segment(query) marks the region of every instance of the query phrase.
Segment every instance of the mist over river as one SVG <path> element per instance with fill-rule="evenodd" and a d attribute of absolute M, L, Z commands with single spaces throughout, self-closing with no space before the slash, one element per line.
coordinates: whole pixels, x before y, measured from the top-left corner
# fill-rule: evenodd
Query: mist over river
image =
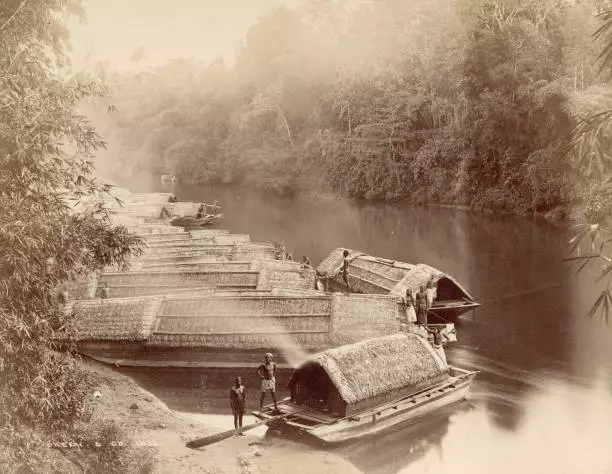
<path fill-rule="evenodd" d="M 612 473 L 612 327 L 597 317 L 590 319 L 585 315 L 597 294 L 596 273 L 574 276 L 562 261 L 567 232 L 546 221 L 471 213 L 463 210 L 395 204 L 352 203 L 346 200 L 281 198 L 238 187 L 144 184 L 139 185 L 119 182 L 135 191 L 173 191 L 180 200 L 219 201 L 225 217 L 213 226 L 249 234 L 254 241 L 283 241 L 296 261 L 308 254 L 315 266 L 335 247 L 347 247 L 378 256 L 414 263 L 424 262 L 454 276 L 483 305 L 473 314 L 464 315 L 457 326 L 458 342 L 448 347 L 448 362 L 462 367 L 481 370 L 468 400 L 411 426 L 403 426 L 389 433 L 335 449 L 364 472 L 381 473 Z M 237 374 L 231 371 L 206 374 L 189 369 L 124 370 L 173 409 L 198 413 L 230 413 L 227 392 L 235 375 L 242 375 L 250 386 L 249 409 L 256 409 L 258 397 L 255 374 Z"/>

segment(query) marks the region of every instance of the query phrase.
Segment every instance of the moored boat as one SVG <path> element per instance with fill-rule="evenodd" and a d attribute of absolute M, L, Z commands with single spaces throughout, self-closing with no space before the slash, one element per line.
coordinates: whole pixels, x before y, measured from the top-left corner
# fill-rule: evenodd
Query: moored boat
<path fill-rule="evenodd" d="M 462 314 L 480 306 L 463 286 L 451 276 L 435 268 L 425 264 L 412 264 L 371 256 L 359 251 L 349 250 L 348 263 L 349 261 L 348 276 L 351 292 L 369 294 L 389 294 L 403 298 L 408 289 L 414 294 L 431 280 L 437 287 L 437 295 L 430 310 L 430 316 L 438 316 L 441 321 L 455 320 Z M 343 255 L 344 249 L 338 248 L 331 252 L 319 265 L 316 270 L 318 275 L 326 281 L 327 286 L 330 291 L 346 291 L 346 285 L 340 273 L 343 263 Z"/>
<path fill-rule="evenodd" d="M 218 219 L 223 217 L 223 214 L 208 214 L 201 217 L 186 216 L 173 218 L 169 223 L 173 226 L 182 227 L 186 229 L 193 229 L 206 226 L 210 224 L 214 221 Z"/>
<path fill-rule="evenodd" d="M 277 412 L 271 404 L 252 414 L 258 418 L 267 421 L 272 425 L 310 435 L 326 443 L 336 443 L 376 433 L 399 424 L 416 420 L 424 415 L 465 398 L 472 382 L 477 373 L 449 366 L 426 339 L 416 334 L 398 334 L 363 341 L 331 349 L 312 355 L 296 369 L 290 383 L 292 396 L 279 402 Z"/>

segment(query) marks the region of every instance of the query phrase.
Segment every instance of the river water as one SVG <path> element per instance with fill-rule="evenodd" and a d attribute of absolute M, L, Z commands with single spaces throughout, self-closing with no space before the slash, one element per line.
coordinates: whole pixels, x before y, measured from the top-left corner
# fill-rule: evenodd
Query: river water
<path fill-rule="evenodd" d="M 241 188 L 146 184 L 139 190 L 175 192 L 181 200 L 219 200 L 226 218 L 217 225 L 236 233 L 248 233 L 254 241 L 282 240 L 296 260 L 307 254 L 316 266 L 335 247 L 348 247 L 379 256 L 413 263 L 424 262 L 456 277 L 482 305 L 474 314 L 462 317 L 458 326 L 458 342 L 447 349 L 450 364 L 481 370 L 468 401 L 426 419 L 414 426 L 400 427 L 392 432 L 336 449 L 364 472 L 377 473 L 612 473 L 612 327 L 598 318 L 590 319 L 585 316 L 597 292 L 594 273 L 577 277 L 566 271 L 562 258 L 566 233 L 548 222 L 522 218 L 472 214 L 467 211 L 445 208 L 347 202 L 343 200 L 280 198 Z M 211 379 L 204 391 L 195 387 L 193 373 L 167 378 L 165 384 L 152 383 L 145 374 L 133 374 L 173 408 L 193 412 L 228 411 L 226 394 L 231 375 Z M 208 396 L 217 402 L 203 402 Z"/>

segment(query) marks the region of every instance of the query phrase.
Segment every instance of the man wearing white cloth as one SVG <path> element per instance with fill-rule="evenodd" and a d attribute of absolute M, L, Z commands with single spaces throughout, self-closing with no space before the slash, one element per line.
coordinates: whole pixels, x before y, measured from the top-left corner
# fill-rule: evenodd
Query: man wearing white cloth
<path fill-rule="evenodd" d="M 260 413 L 263 409 L 266 392 L 270 392 L 272 398 L 274 403 L 275 411 L 278 412 L 277 402 L 275 395 L 275 384 L 276 364 L 272 360 L 274 356 L 270 353 L 265 353 L 265 363 L 259 366 L 257 370 L 257 373 L 262 380 L 262 391 L 260 401 Z"/>

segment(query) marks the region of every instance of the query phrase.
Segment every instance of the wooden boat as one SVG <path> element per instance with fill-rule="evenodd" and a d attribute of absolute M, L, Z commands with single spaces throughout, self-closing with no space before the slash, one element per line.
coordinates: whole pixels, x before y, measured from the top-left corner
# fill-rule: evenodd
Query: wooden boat
<path fill-rule="evenodd" d="M 326 443 L 336 443 L 376 433 L 402 423 L 415 421 L 424 415 L 465 398 L 472 382 L 477 373 L 449 366 L 430 344 L 421 336 L 414 334 L 397 334 L 389 336 L 367 340 L 321 352 L 310 357 L 296 369 L 290 382 L 292 397 L 282 400 L 278 405 L 279 412 L 275 411 L 273 405 L 268 405 L 261 411 L 252 412 L 254 416 L 265 421 L 272 420 L 269 425 L 308 435 Z"/>
<path fill-rule="evenodd" d="M 423 264 L 412 264 L 386 259 L 371 256 L 355 250 L 349 250 L 349 282 L 352 292 L 370 294 L 390 294 L 403 298 L 408 288 L 415 293 L 431 279 L 437 284 L 437 297 L 430 311 L 432 315 L 439 316 L 441 320 L 455 320 L 462 314 L 480 306 L 463 286 L 452 277 L 431 266 Z M 340 274 L 343 261 L 343 248 L 338 248 L 331 252 L 329 256 L 317 267 L 317 274 L 326 281 L 330 291 L 346 291 L 346 286 Z"/>
<path fill-rule="evenodd" d="M 398 312 L 396 299 L 387 295 L 355 295 L 327 294 L 313 290 L 299 290 L 273 287 L 267 291 L 254 289 L 247 291 L 220 290 L 208 287 L 202 281 L 201 286 L 184 285 L 171 290 L 159 288 L 147 296 L 116 298 L 119 289 L 110 285 L 110 299 L 68 300 L 63 311 L 74 316 L 71 320 L 72 329 L 67 335 L 77 342 L 78 351 L 94 358 L 123 359 L 122 365 L 131 365 L 128 361 L 155 366 L 179 366 L 192 367 L 194 363 L 233 363 L 238 367 L 245 362 L 260 361 L 262 353 L 270 350 L 278 355 L 278 363 L 293 361 L 293 347 L 310 353 L 369 338 L 395 334 L 399 331 Z"/>
<path fill-rule="evenodd" d="M 223 214 L 207 214 L 202 217 L 185 216 L 173 218 L 169 223 L 173 226 L 182 227 L 186 229 L 192 229 L 206 226 L 210 224 L 214 221 L 223 217 Z"/>

